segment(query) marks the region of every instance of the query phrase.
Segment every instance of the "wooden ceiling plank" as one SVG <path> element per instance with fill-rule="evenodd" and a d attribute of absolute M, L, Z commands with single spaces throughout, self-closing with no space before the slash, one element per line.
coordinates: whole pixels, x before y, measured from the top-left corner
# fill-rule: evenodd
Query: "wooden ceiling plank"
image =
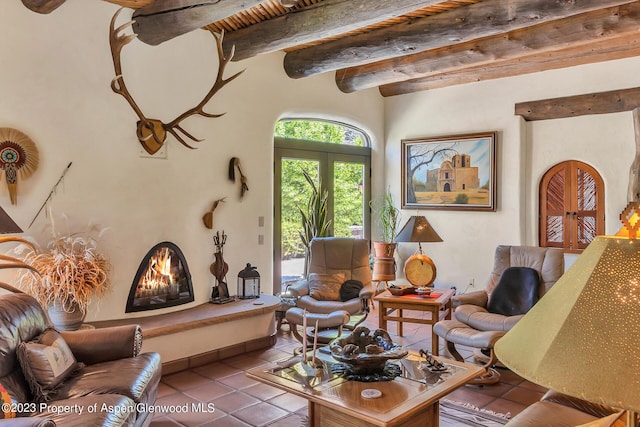
<path fill-rule="evenodd" d="M 236 45 L 236 53 L 233 60 L 237 61 L 265 53 L 281 50 L 335 36 L 374 24 L 426 7 L 445 2 L 447 0 L 379 0 L 373 2 L 369 0 L 325 0 L 303 9 L 295 10 L 283 16 L 263 21 L 242 29 L 227 34 L 225 39 L 227 52 L 231 46 Z"/>
<path fill-rule="evenodd" d="M 336 83 L 342 91 L 348 93 L 387 84 L 449 72 L 502 60 L 515 59 L 523 56 L 585 44 L 591 44 L 597 40 L 605 40 L 627 34 L 637 33 L 640 26 L 640 2 L 602 9 L 510 32 L 448 47 L 336 71 Z"/>
<path fill-rule="evenodd" d="M 134 22 L 133 31 L 138 34 L 138 38 L 143 42 L 152 45 L 156 45 L 214 22 L 222 20 L 259 4 L 264 0 L 227 0 L 223 1 L 217 0 L 165 0 L 154 2 L 147 6 L 136 10 L 133 15 Z"/>
<path fill-rule="evenodd" d="M 599 40 L 593 43 L 554 51 L 521 56 L 523 57 L 501 61 L 496 61 L 489 64 L 433 75 L 428 77 L 409 80 L 402 82 L 379 86 L 380 93 L 385 97 L 450 86 L 506 77 L 510 77 L 550 70 L 632 57 L 640 55 L 640 33 L 607 40 Z"/>
<path fill-rule="evenodd" d="M 579 2 L 570 1 L 526 0 L 487 0 L 481 2 L 392 26 L 373 30 L 353 36 L 290 52 L 285 55 L 284 64 L 285 70 L 291 78 L 299 78 L 405 55 L 442 47 L 454 43 L 460 43 L 494 35 L 501 33 L 606 7 L 629 3 L 629 0 L 583 0 Z"/>

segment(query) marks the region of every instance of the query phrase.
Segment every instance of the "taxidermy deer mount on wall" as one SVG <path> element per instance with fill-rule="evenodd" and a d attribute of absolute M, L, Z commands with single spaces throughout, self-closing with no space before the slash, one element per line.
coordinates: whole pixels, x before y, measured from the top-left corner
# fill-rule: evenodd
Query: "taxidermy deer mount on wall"
<path fill-rule="evenodd" d="M 217 92 L 240 75 L 244 70 L 240 71 L 228 78 L 223 78 L 226 65 L 230 62 L 233 56 L 233 47 L 229 56 L 225 58 L 222 45 L 223 35 L 209 30 L 216 41 L 219 62 L 217 76 L 212 88 L 197 105 L 187 110 L 170 122 L 165 123 L 157 119 L 147 118 L 137 104 L 128 90 L 124 80 L 120 55 L 123 47 L 137 37 L 136 33 L 127 35 L 121 33 L 126 29 L 132 26 L 135 21 L 130 21 L 116 28 L 116 20 L 123 9 L 119 9 L 114 15 L 110 24 L 109 38 L 116 77 L 111 81 L 111 87 L 114 92 L 123 96 L 131 106 L 139 118 L 136 131 L 139 142 L 149 154 L 153 155 L 163 146 L 167 132 L 174 136 L 181 144 L 191 149 L 195 148 L 185 141 L 185 137 L 196 142 L 201 141 L 181 127 L 181 121 L 193 115 L 198 115 L 211 118 L 219 117 L 224 114 L 212 114 L 202 111 L 204 107 Z"/>

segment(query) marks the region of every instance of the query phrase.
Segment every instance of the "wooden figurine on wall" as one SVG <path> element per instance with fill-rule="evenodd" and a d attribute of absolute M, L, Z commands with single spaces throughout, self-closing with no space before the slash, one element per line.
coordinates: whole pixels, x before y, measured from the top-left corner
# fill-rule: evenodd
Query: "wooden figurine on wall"
<path fill-rule="evenodd" d="M 206 228 L 211 229 L 213 228 L 213 214 L 219 204 L 225 202 L 226 197 L 225 197 L 218 199 L 213 202 L 213 205 L 210 211 L 204 214 L 203 218 L 203 222 Z"/>
<path fill-rule="evenodd" d="M 0 128 L 0 167 L 4 172 L 5 177 L 10 196 L 11 204 L 17 204 L 17 190 L 18 178 L 25 179 L 31 176 L 37 168 L 39 163 L 39 155 L 38 150 L 34 142 L 24 133 L 16 129 L 5 127 Z"/>
<path fill-rule="evenodd" d="M 240 191 L 240 199 L 244 198 L 244 194 L 249 190 L 247 183 L 247 178 L 242 172 L 239 158 L 233 156 L 229 162 L 228 175 L 230 181 L 235 182 L 235 169 L 237 168 L 240 175 L 240 180 L 241 184 Z"/>

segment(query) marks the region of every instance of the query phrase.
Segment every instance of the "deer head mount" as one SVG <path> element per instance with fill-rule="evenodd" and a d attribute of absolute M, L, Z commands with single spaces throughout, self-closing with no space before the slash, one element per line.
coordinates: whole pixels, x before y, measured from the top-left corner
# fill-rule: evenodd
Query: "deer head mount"
<path fill-rule="evenodd" d="M 219 61 L 217 76 L 211 89 L 197 105 L 187 110 L 170 122 L 165 123 L 160 120 L 146 117 L 131 95 L 126 86 L 123 75 L 120 55 L 123 47 L 129 43 L 137 37 L 136 33 L 126 35 L 122 32 L 132 26 L 135 21 L 130 21 L 116 28 L 116 21 L 123 8 L 120 8 L 111 19 L 109 38 L 116 77 L 111 81 L 111 87 L 114 92 L 123 96 L 132 107 L 139 119 L 136 132 L 139 141 L 147 152 L 153 156 L 163 145 L 168 132 L 172 135 L 183 145 L 191 149 L 195 148 L 185 141 L 185 137 L 192 141 L 199 142 L 203 140 L 198 139 L 181 127 L 181 122 L 192 115 L 198 115 L 211 118 L 219 117 L 225 114 L 211 114 L 202 110 L 205 106 L 217 92 L 244 72 L 244 70 L 224 79 L 224 71 L 226 66 L 232 59 L 234 52 L 234 47 L 228 57 L 224 56 L 222 44 L 224 34 L 219 34 L 207 28 L 213 36 L 216 42 Z"/>

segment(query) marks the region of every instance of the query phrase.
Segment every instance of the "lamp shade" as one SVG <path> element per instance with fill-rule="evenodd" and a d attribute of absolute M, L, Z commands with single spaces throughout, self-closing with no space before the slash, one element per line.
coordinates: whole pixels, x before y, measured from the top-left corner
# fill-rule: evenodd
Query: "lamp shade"
<path fill-rule="evenodd" d="M 411 216 L 407 222 L 397 235 L 395 240 L 398 242 L 441 242 L 443 241 L 424 216 Z"/>
<path fill-rule="evenodd" d="M 500 361 L 519 375 L 535 383 L 581 399 L 635 411 L 640 409 L 640 265 L 640 240 L 599 236 L 594 239 L 571 267 L 550 290 L 494 347 Z"/>

